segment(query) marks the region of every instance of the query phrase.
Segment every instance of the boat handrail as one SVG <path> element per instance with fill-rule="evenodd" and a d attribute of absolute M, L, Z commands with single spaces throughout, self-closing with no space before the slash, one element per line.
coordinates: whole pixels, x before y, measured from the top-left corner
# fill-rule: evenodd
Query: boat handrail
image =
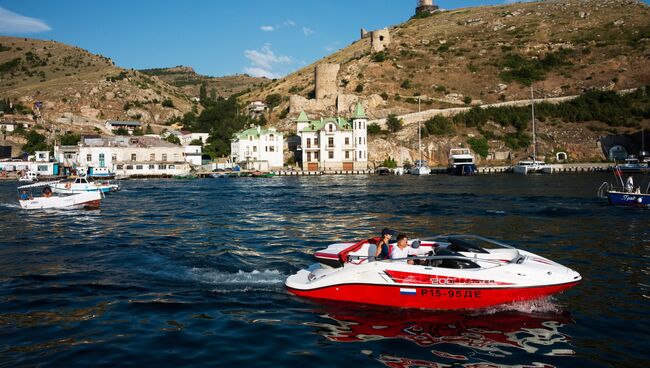
<path fill-rule="evenodd" d="M 475 257 L 460 256 L 450 255 L 424 255 L 418 256 L 414 255 L 406 258 L 398 258 L 392 259 L 376 260 L 376 262 L 391 263 L 401 262 L 411 260 L 456 260 L 476 262 L 482 262 L 491 263 L 497 265 L 502 265 L 505 263 L 500 260 L 487 259 Z M 371 257 L 363 255 L 348 255 L 348 263 L 354 260 L 358 261 L 362 261 L 366 260 Z"/>
<path fill-rule="evenodd" d="M 52 186 L 59 183 L 61 181 L 53 181 L 49 182 L 44 182 L 28 185 L 18 187 L 17 190 L 29 189 L 41 187 Z"/>

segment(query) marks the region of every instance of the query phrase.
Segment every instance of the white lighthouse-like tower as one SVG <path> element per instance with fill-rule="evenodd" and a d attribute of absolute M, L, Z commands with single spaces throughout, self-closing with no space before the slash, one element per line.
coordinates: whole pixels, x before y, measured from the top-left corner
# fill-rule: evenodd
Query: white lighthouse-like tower
<path fill-rule="evenodd" d="M 352 117 L 353 132 L 355 153 L 354 168 L 356 170 L 366 170 L 368 166 L 368 154 L 367 131 L 368 118 L 361 103 L 358 103 L 355 109 L 354 115 Z"/>

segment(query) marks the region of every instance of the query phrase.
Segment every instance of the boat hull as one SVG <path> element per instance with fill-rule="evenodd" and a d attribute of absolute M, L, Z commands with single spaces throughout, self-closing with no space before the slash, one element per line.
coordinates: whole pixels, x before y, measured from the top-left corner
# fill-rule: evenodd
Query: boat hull
<path fill-rule="evenodd" d="M 640 207 L 650 207 L 650 194 L 639 194 L 629 193 L 613 192 L 609 191 L 608 194 L 608 200 L 611 205 L 620 205 Z"/>
<path fill-rule="evenodd" d="M 475 164 L 470 164 L 466 165 L 455 165 L 448 168 L 448 171 L 450 175 L 459 176 L 471 176 L 476 175 L 477 169 Z"/>
<path fill-rule="evenodd" d="M 77 208 L 92 209 L 96 209 L 100 207 L 102 196 L 101 192 L 88 192 L 62 197 L 40 197 L 29 200 L 21 200 L 19 201 L 22 208 L 30 210 L 39 209 L 72 209 Z"/>
<path fill-rule="evenodd" d="M 538 299 L 562 292 L 577 285 L 579 281 L 562 284 L 528 287 L 481 288 L 471 287 L 436 287 L 391 285 L 355 284 L 336 285 L 312 290 L 301 290 L 288 286 L 289 292 L 302 297 L 377 305 L 392 307 L 426 309 L 470 309 L 481 308 L 510 303 Z"/>

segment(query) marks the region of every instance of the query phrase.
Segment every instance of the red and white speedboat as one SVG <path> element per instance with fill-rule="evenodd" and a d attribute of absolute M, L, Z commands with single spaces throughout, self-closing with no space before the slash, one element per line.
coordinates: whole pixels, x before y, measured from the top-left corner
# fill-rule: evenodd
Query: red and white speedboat
<path fill-rule="evenodd" d="M 352 243 L 338 243 L 314 254 L 319 263 L 290 276 L 284 284 L 291 293 L 301 296 L 322 299 L 407 308 L 442 309 L 458 309 L 479 308 L 514 302 L 538 299 L 562 292 L 578 284 L 581 280 L 580 274 L 548 259 L 529 252 L 517 249 L 497 241 L 474 235 L 450 235 L 408 242 L 414 257 L 408 257 L 416 264 L 409 264 L 406 259 L 374 261 L 368 257 L 368 248 L 380 239 L 370 239 Z"/>

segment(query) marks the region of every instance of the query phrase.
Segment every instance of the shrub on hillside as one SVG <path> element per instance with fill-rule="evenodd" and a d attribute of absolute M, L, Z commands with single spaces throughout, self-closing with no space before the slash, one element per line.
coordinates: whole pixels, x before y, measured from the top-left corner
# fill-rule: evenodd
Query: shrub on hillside
<path fill-rule="evenodd" d="M 425 137 L 432 135 L 439 136 L 449 135 L 455 132 L 454 126 L 451 120 L 446 117 L 438 115 L 430 119 L 425 122 L 422 128 L 422 135 Z"/>
<path fill-rule="evenodd" d="M 486 158 L 488 155 L 489 149 L 488 140 L 484 137 L 476 138 L 478 137 L 472 137 L 467 141 L 473 151 L 481 156 L 481 157 Z"/>
<path fill-rule="evenodd" d="M 386 123 L 389 131 L 394 133 L 402 129 L 403 125 L 403 120 L 399 119 L 396 115 L 392 114 L 388 116 L 387 121 Z"/>
<path fill-rule="evenodd" d="M 376 123 L 372 123 L 367 126 L 367 133 L 373 135 L 381 133 L 381 127 Z"/>
<path fill-rule="evenodd" d="M 380 52 L 375 53 L 372 58 L 373 61 L 379 63 L 384 62 L 387 58 L 387 56 L 385 52 L 384 51 L 380 51 Z"/>

